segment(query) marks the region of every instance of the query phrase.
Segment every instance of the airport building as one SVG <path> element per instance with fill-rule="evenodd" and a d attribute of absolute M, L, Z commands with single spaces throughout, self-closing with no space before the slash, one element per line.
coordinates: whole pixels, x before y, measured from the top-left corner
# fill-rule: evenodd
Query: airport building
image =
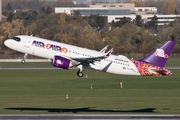
<path fill-rule="evenodd" d="M 136 18 L 136 15 L 141 15 L 141 16 L 144 21 L 145 22 L 150 21 L 152 17 L 154 17 L 155 14 L 158 18 L 158 22 L 159 21 L 158 25 L 163 25 L 167 24 L 172 21 L 176 20 L 180 15 L 158 15 L 157 12 L 157 8 L 155 7 L 135 7 L 135 4 L 133 3 L 97 3 L 94 5 L 90 5 L 90 7 L 55 7 L 55 13 L 65 13 L 70 15 L 74 15 L 75 11 L 80 11 L 81 15 L 84 16 L 88 16 L 92 14 L 97 14 L 108 17 L 107 18 L 107 22 L 110 23 L 114 20 L 115 21 L 119 21 L 121 18 L 126 17 L 131 19 L 132 20 Z"/>

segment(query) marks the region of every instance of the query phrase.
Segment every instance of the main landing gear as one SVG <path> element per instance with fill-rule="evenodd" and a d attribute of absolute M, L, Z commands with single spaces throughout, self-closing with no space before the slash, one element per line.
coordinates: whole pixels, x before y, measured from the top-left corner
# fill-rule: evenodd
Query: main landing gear
<path fill-rule="evenodd" d="M 79 70 L 77 73 L 78 77 L 83 77 L 83 73 L 82 70 L 83 66 L 82 65 L 78 65 L 80 66 L 76 66 L 80 69 Z"/>
<path fill-rule="evenodd" d="M 80 72 L 80 69 L 77 73 L 78 77 L 83 77 L 83 72 Z"/>
<path fill-rule="evenodd" d="M 27 58 L 28 54 L 26 52 L 23 57 L 23 60 L 20 62 L 24 64 L 26 62 L 25 59 Z"/>

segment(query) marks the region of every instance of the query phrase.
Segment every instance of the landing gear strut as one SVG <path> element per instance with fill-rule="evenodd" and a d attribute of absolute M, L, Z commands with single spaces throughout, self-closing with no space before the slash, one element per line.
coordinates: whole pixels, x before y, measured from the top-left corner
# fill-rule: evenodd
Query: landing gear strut
<path fill-rule="evenodd" d="M 23 57 L 23 60 L 20 62 L 24 64 L 26 62 L 25 59 L 27 58 L 28 54 L 26 52 Z"/>
<path fill-rule="evenodd" d="M 79 69 L 79 71 L 77 73 L 78 77 L 83 77 L 82 68 L 84 66 L 80 65 L 76 67 L 80 68 Z"/>

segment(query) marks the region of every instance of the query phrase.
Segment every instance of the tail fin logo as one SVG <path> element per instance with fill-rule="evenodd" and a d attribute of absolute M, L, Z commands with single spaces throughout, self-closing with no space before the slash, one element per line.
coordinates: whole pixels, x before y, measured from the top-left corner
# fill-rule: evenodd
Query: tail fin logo
<path fill-rule="evenodd" d="M 164 54 L 164 50 L 162 49 L 157 49 L 155 53 L 153 54 L 156 56 L 165 58 L 169 58 L 168 54 Z"/>

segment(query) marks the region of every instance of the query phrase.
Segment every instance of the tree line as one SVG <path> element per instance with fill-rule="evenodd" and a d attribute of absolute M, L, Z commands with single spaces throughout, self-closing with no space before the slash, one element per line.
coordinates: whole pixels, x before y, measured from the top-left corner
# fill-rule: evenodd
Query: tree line
<path fill-rule="evenodd" d="M 17 35 L 31 35 L 48 39 L 74 45 L 91 49 L 100 50 L 106 45 L 110 45 L 109 49 L 113 47 L 116 47 L 114 54 L 129 53 L 148 53 L 152 51 L 163 43 L 167 40 L 173 40 L 177 42 L 177 43 L 173 52 L 178 53 L 180 50 L 179 44 L 180 36 L 180 23 L 178 20 L 172 22 L 168 25 L 166 25 L 161 28 L 157 26 L 158 20 L 156 16 L 155 16 L 148 22 L 145 25 L 140 16 L 136 16 L 136 19 L 132 21 L 128 18 L 123 18 L 116 22 L 113 20 L 111 24 L 106 22 L 107 17 L 96 15 L 85 16 L 81 16 L 80 12 L 76 11 L 74 15 L 68 15 L 64 13 L 59 14 L 55 14 L 52 9 L 49 7 L 42 9 L 42 7 L 36 10 L 19 10 L 14 13 L 13 9 L 7 10 L 3 10 L 3 14 L 8 17 L 7 21 L 0 24 L 0 51 L 4 53 L 5 52 L 10 52 L 10 50 L 5 47 L 3 43 L 5 39 L 11 38 Z M 12 6 L 10 4 L 5 7 Z M 157 29 L 160 32 L 156 33 Z"/>
<path fill-rule="evenodd" d="M 14 9 L 20 10 L 39 9 L 44 7 L 45 8 L 49 7 L 54 10 L 54 7 L 71 7 L 75 6 L 73 2 L 71 1 L 73 0 L 63 0 L 51 1 L 47 1 L 31 0 L 2 0 L 2 9 L 5 10 L 9 9 L 9 5 L 10 7 L 11 5 L 12 9 L 16 10 Z"/>

